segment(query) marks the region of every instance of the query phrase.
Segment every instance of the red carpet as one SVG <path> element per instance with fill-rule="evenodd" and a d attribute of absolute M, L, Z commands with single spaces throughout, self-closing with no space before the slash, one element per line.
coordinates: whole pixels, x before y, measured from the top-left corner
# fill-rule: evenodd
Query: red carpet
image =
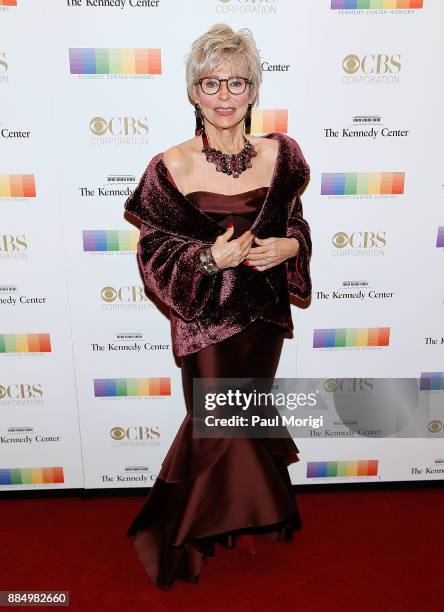
<path fill-rule="evenodd" d="M 140 496 L 94 497 L 87 501 L 78 497 L 2 499 L 0 590 L 57 589 L 70 591 L 71 610 L 149 610 L 160 611 L 174 609 L 225 611 L 273 610 L 303 612 L 389 610 L 440 612 L 444 609 L 443 577 L 444 573 L 444 488 L 391 489 L 317 492 L 306 489 L 296 494 L 305 526 L 289 544 L 257 539 L 257 554 L 252 555 L 242 550 L 229 550 L 219 547 L 216 557 L 206 560 L 199 585 L 176 582 L 171 592 L 163 592 L 149 580 L 133 551 L 132 541 L 125 539 L 125 530 L 145 498 Z"/>

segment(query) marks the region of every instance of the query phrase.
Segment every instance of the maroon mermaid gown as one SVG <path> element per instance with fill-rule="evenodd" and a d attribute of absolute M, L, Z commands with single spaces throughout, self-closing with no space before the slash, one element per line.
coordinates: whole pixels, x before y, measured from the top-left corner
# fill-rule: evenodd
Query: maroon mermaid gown
<path fill-rule="evenodd" d="M 143 506 L 128 528 L 127 536 L 135 536 L 134 545 L 137 554 L 148 575 L 161 587 L 170 588 L 176 578 L 197 582 L 203 559 L 215 555 L 215 543 L 231 548 L 237 546 L 254 553 L 254 534 L 261 534 L 278 541 L 291 540 L 293 531 L 303 527 L 286 465 L 298 460 L 298 449 L 291 438 L 196 438 L 192 434 L 193 377 L 212 378 L 273 378 L 278 365 L 286 329 L 258 318 L 243 331 L 183 357 L 181 363 L 182 381 L 187 413 L 162 464 L 159 474 Z M 230 223 L 234 224 L 234 238 L 251 226 L 263 202 L 268 188 L 261 188 L 230 196 L 200 190 L 187 195 L 193 204 L 225 228 Z"/>

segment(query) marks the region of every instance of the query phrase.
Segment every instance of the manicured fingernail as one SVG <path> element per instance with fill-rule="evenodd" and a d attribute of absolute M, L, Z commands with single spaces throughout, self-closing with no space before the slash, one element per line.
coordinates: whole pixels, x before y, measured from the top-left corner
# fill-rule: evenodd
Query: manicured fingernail
<path fill-rule="evenodd" d="M 250 265 L 249 261 L 247 260 L 246 260 L 242 262 L 246 265 Z"/>
<path fill-rule="evenodd" d="M 258 268 L 254 266 L 253 265 L 252 269 L 257 270 L 258 270 Z"/>
<path fill-rule="evenodd" d="M 233 223 L 231 223 L 227 225 L 229 226 L 227 227 L 232 228 L 233 227 Z"/>

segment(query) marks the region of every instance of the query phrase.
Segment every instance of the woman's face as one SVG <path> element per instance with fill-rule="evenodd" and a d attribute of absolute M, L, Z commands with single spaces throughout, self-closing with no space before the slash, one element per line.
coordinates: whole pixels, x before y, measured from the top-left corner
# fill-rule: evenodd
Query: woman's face
<path fill-rule="evenodd" d="M 199 84 L 194 86 L 195 98 L 195 102 L 199 103 L 206 118 L 217 127 L 226 129 L 235 126 L 242 119 L 246 112 L 248 104 L 253 101 L 250 92 L 250 87 L 248 84 L 244 93 L 238 94 L 234 94 L 229 91 L 227 86 L 227 82 L 223 81 L 218 92 L 214 94 L 207 94 L 203 92 Z M 230 66 L 228 63 L 224 63 L 209 74 L 202 74 L 200 78 L 207 77 L 213 77 L 225 79 L 235 76 L 246 77 L 238 68 Z"/>

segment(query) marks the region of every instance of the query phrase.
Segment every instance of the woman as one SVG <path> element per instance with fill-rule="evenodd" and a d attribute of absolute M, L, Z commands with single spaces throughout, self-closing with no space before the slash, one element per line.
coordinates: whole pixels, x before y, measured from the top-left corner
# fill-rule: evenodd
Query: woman
<path fill-rule="evenodd" d="M 312 291 L 309 267 L 311 252 L 310 228 L 303 218 L 299 189 L 309 177 L 309 168 L 296 141 L 282 134 L 269 134 L 262 138 L 244 135 L 261 84 L 261 63 L 251 32 L 245 28 L 236 33 L 228 26 L 218 23 L 193 43 L 186 65 L 188 97 L 195 106 L 197 136 L 153 157 L 124 208 L 142 221 L 137 256 L 146 290 L 170 306 L 173 352 L 181 361 L 183 388 L 187 412 L 147 499 L 128 529 L 127 536 L 135 536 L 135 550 L 147 573 L 160 588 L 169 589 L 176 578 L 197 582 L 204 557 L 215 555 L 215 543 L 231 548 L 237 545 L 254 553 L 254 534 L 262 534 L 277 540 L 289 540 L 302 525 L 286 465 L 297 460 L 298 449 L 291 438 L 201 438 L 193 436 L 193 378 L 249 378 L 274 379 L 285 335 L 293 330 L 289 294 L 308 300 Z"/>

